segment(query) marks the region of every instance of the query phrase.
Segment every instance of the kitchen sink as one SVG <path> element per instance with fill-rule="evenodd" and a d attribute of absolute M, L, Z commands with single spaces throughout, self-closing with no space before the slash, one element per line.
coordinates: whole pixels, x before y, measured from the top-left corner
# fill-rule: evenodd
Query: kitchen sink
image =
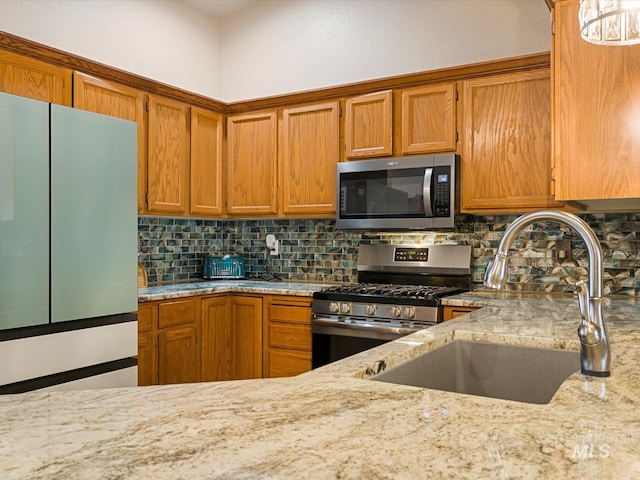
<path fill-rule="evenodd" d="M 538 404 L 549 403 L 556 391 L 568 376 L 580 370 L 580 355 L 578 351 L 528 347 L 460 340 L 456 340 L 435 350 L 431 351 L 372 377 L 372 380 L 488 397 Z"/>

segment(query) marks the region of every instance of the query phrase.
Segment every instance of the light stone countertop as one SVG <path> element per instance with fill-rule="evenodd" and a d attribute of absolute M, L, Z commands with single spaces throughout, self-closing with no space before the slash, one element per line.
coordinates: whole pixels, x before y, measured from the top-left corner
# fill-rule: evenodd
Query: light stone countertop
<path fill-rule="evenodd" d="M 640 479 L 640 301 L 616 299 L 608 301 L 604 311 L 610 335 L 612 354 L 612 377 L 604 378 L 585 377 L 577 372 L 565 381 L 549 404 L 536 405 L 370 381 L 367 376 L 457 338 L 578 350 L 576 329 L 580 318 L 576 300 L 568 297 L 487 295 L 484 304 L 488 307 L 294 378 L 51 393 L 34 392 L 0 397 L 0 477 L 4 479 L 307 479 L 544 479 Z"/>
<path fill-rule="evenodd" d="M 141 302 L 171 299 L 199 295 L 234 292 L 264 294 L 273 294 L 311 297 L 314 292 L 330 284 L 280 281 L 238 280 L 213 280 L 188 283 L 181 283 L 148 287 L 138 289 L 138 301 Z"/>

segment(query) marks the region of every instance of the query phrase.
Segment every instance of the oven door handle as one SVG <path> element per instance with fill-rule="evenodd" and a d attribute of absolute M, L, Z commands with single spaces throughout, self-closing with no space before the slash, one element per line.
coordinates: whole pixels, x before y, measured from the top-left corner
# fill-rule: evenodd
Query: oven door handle
<path fill-rule="evenodd" d="M 353 323 L 341 322 L 319 318 L 314 318 L 312 324 L 312 332 L 320 334 L 369 338 L 394 339 L 422 330 L 419 328 L 397 327 L 376 325 L 368 323 Z"/>

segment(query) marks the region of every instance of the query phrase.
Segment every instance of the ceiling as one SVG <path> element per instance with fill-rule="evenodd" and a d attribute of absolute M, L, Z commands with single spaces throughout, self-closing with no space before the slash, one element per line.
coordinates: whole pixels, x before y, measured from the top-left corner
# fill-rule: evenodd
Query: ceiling
<path fill-rule="evenodd" d="M 220 18 L 230 15 L 246 7 L 247 6 L 257 2 L 259 0 L 183 0 L 183 2 L 209 15 Z"/>

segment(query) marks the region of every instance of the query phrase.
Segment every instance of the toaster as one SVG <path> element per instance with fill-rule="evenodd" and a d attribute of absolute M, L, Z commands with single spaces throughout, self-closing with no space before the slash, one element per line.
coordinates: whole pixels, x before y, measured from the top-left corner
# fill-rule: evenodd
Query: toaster
<path fill-rule="evenodd" d="M 227 279 L 231 278 L 236 279 L 244 278 L 245 274 L 245 269 L 244 258 L 239 255 L 210 256 L 212 255 L 206 257 L 204 264 L 204 272 L 203 277 L 206 279 Z"/>

